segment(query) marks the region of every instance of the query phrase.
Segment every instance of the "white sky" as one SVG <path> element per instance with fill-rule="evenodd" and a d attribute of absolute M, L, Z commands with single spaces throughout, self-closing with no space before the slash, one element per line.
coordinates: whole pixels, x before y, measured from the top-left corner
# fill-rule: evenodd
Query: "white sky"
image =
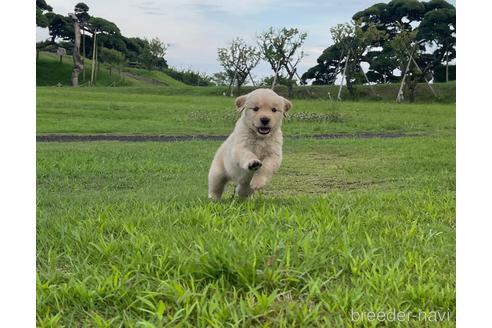
<path fill-rule="evenodd" d="M 165 0 L 88 0 L 84 2 L 90 7 L 89 13 L 94 16 L 102 17 L 114 22 L 126 37 L 157 37 L 165 43 L 171 44 L 165 57 L 169 65 L 178 68 L 189 68 L 210 74 L 220 71 L 220 66 L 217 61 L 217 47 L 223 47 L 235 37 L 241 37 L 250 43 L 254 42 L 256 35 L 269 27 L 296 27 L 308 33 L 304 48 L 308 55 L 299 65 L 298 72 L 302 73 L 316 64 L 316 60 L 325 48 L 332 44 L 329 29 L 337 24 L 349 21 L 353 14 L 376 3 L 389 1 L 365 0 L 307 0 L 303 1 L 289 0 L 247 0 L 237 1 L 215 0 L 183 0 L 179 1 Z M 56 0 L 47 0 L 57 14 L 66 14 L 73 11 L 73 6 L 80 1 Z M 267 63 L 261 63 L 252 73 L 257 77 L 271 75 L 271 71 Z M 36 35 L 38 41 L 48 38 L 48 29 L 37 28 Z"/>

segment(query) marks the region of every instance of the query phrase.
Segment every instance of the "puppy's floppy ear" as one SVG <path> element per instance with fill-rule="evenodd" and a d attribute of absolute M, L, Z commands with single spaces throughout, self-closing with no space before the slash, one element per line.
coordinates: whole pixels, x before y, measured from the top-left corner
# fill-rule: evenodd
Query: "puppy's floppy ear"
<path fill-rule="evenodd" d="M 244 95 L 237 97 L 235 101 L 236 110 L 239 112 L 241 112 L 242 111 L 246 101 L 247 97 L 247 95 Z"/>
<path fill-rule="evenodd" d="M 292 107 L 292 103 L 288 100 L 286 98 L 282 97 L 284 104 L 284 113 L 288 112 Z"/>

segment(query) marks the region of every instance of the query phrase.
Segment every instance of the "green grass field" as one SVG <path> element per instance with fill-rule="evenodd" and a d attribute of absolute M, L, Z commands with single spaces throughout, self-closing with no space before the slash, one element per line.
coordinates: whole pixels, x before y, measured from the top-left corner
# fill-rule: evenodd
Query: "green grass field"
<path fill-rule="evenodd" d="M 230 132 L 238 115 L 234 109 L 234 98 L 220 96 L 198 96 L 187 94 L 180 94 L 173 88 L 81 88 L 77 89 L 44 87 L 37 90 L 37 129 L 39 134 L 54 133 L 74 133 L 78 134 L 99 133 L 126 134 L 170 134 L 174 135 L 195 134 L 224 135 Z M 455 133 L 454 105 L 437 103 L 427 104 L 402 104 L 374 102 L 332 102 L 325 100 L 295 100 L 293 109 L 284 129 L 285 135 L 308 135 L 325 133 L 392 132 L 415 133 Z M 191 93 L 198 88 L 188 87 Z"/>
<path fill-rule="evenodd" d="M 207 171 L 219 142 L 205 141 L 173 142 L 86 142 L 37 144 L 37 324 L 42 327 L 67 326 L 116 327 L 455 327 L 455 109 L 453 104 L 429 104 L 399 105 L 381 102 L 353 102 L 333 104 L 325 100 L 295 100 L 290 119 L 284 124 L 284 159 L 281 169 L 263 192 L 246 201 L 234 199 L 232 186 L 228 187 L 223 201 L 215 204 L 207 200 Z M 229 133 L 236 118 L 230 97 L 207 96 L 194 88 L 85 88 L 78 89 L 39 87 L 37 93 L 37 133 L 112 134 L 224 135 Z M 449 319 L 437 322 L 411 319 L 398 323 L 353 319 L 353 312 L 393 311 L 413 313 L 449 313 Z M 419 135 L 393 139 L 359 139 L 313 140 L 308 136 L 319 133 L 358 133 L 363 132 L 387 132 Z M 289 139 L 290 135 L 302 135 L 301 139 Z"/>

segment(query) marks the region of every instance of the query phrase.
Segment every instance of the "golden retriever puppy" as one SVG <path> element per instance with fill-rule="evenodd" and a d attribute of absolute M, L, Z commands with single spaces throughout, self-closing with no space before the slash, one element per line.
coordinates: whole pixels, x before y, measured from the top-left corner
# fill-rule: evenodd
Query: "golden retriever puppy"
<path fill-rule="evenodd" d="M 271 179 L 280 166 L 282 159 L 282 149 L 283 139 L 281 127 L 284 114 L 292 107 L 292 103 L 269 89 L 257 89 L 246 95 L 238 97 L 235 101 L 236 108 L 241 114 L 233 131 L 216 152 L 208 175 L 208 195 L 210 199 L 219 200 L 227 182 L 231 181 L 236 184 L 236 194 L 243 198 L 250 196 L 254 191 L 263 188 Z"/>

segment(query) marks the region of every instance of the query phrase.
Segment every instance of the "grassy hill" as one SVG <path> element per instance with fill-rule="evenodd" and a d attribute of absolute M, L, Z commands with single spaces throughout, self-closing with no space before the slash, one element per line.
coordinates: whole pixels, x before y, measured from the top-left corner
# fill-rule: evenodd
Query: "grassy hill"
<path fill-rule="evenodd" d="M 158 85 L 167 86 L 186 87 L 184 83 L 173 79 L 164 73 L 155 71 L 149 71 L 138 69 L 125 68 L 120 76 L 117 69 L 113 68 L 110 74 L 108 65 L 100 64 L 97 76 L 97 86 L 129 86 L 134 87 L 139 86 L 141 87 Z M 41 52 L 36 63 L 36 84 L 39 86 L 53 86 L 60 83 L 64 86 L 70 85 L 70 80 L 73 62 L 71 56 L 64 56 L 61 64 L 59 58 L 56 54 L 45 52 Z M 80 85 L 87 85 L 90 77 L 92 66 L 92 61 L 86 58 L 85 63 L 86 78 L 84 82 L 82 72 L 78 78 Z"/>
<path fill-rule="evenodd" d="M 142 87 L 138 92 L 152 94 L 181 95 L 196 96 L 200 95 L 207 96 L 221 96 L 225 94 L 229 95 L 228 86 L 193 87 L 175 79 L 160 71 L 152 71 L 141 69 L 124 67 L 120 75 L 115 68 L 110 76 L 108 66 L 101 64 L 98 72 L 97 86 Z M 72 56 L 64 56 L 62 64 L 57 55 L 41 51 L 37 65 L 37 71 L 36 82 L 38 86 L 53 86 L 59 83 L 63 85 L 70 85 L 70 79 L 72 67 Z M 341 96 L 343 100 L 374 100 L 390 102 L 395 102 L 400 84 L 388 84 L 374 85 L 373 88 L 378 96 L 374 97 L 368 85 L 357 85 L 358 99 L 350 99 L 347 88 L 343 88 Z M 449 83 L 434 83 L 433 87 L 438 94 L 438 98 L 434 97 L 426 84 L 422 83 L 417 86 L 416 102 L 433 102 L 454 103 L 456 99 L 456 82 Z M 331 96 L 334 101 L 338 92 L 338 85 L 326 85 L 324 86 L 300 86 L 294 87 L 292 98 L 301 99 L 327 99 Z M 87 85 L 90 75 L 92 64 L 91 60 L 86 59 L 86 80 L 83 81 L 81 73 L 79 80 L 81 85 Z M 287 87 L 280 85 L 274 90 L 283 97 L 288 95 Z M 251 86 L 244 86 L 241 90 L 241 94 L 247 93 L 255 88 Z M 147 88 L 150 86 L 159 86 L 156 88 Z"/>

